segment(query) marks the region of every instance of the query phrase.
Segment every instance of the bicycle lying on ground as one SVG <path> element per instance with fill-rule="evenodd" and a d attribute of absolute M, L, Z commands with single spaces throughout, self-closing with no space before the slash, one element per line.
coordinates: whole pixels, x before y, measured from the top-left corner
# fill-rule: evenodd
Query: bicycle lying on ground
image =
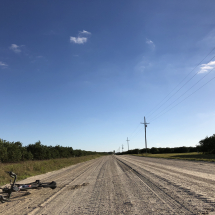
<path fill-rule="evenodd" d="M 10 176 L 10 177 L 14 178 L 13 184 L 11 179 L 10 186 L 11 187 L 8 187 L 0 188 L 3 191 L 0 193 L 5 193 L 8 195 L 4 196 L 0 195 L 0 201 L 3 203 L 9 200 L 11 196 L 12 192 L 29 191 L 27 190 L 34 189 L 49 188 L 54 189 L 58 186 L 57 185 L 55 181 L 43 183 L 40 182 L 40 180 L 36 180 L 35 182 L 23 184 L 16 184 L 17 175 L 15 173 L 11 172 L 7 172 Z"/>

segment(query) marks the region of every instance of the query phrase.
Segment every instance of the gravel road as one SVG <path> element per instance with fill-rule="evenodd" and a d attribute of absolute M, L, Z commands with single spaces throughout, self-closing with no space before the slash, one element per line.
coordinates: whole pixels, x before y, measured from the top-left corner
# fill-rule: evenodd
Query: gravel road
<path fill-rule="evenodd" d="M 215 214 L 215 164 L 213 163 L 172 160 L 139 157 L 133 156 L 114 156 L 110 155 L 74 165 L 60 170 L 29 178 L 20 182 L 25 183 L 38 179 L 42 181 L 56 181 L 58 186 L 55 190 L 45 188 L 38 190 L 32 190 L 30 195 L 25 195 L 21 192 L 12 194 L 11 201 L 4 204 L 0 203 L 0 214 L 27 214 L 31 215 L 36 214 L 114 214 L 177 214 Z"/>

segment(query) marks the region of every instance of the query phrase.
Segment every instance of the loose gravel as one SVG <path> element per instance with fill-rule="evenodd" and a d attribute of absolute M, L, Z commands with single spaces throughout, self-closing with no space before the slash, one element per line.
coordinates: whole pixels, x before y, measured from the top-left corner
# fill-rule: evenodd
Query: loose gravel
<path fill-rule="evenodd" d="M 213 163 L 160 159 L 130 156 L 111 156 L 102 157 L 82 163 L 78 164 L 56 171 L 32 177 L 19 182 L 26 183 L 37 180 L 46 181 L 57 181 L 57 188 L 53 190 L 45 188 L 38 190 L 32 190 L 30 195 L 26 195 L 22 192 L 12 194 L 11 201 L 6 203 L 0 204 L 0 214 L 27 214 L 31 215 L 36 214 L 114 214 L 154 214 L 215 214 L 215 164 Z"/>

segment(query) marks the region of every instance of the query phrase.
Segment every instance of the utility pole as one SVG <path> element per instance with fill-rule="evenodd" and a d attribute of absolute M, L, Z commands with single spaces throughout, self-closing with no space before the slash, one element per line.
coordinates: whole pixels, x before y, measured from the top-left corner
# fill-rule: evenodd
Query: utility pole
<path fill-rule="evenodd" d="M 127 141 L 126 139 L 128 146 L 128 152 L 129 150 L 129 143 L 130 139 L 129 141 L 127 136 Z"/>
<path fill-rule="evenodd" d="M 146 131 L 147 124 L 151 124 L 150 123 L 146 123 L 146 120 L 144 115 L 144 123 L 141 122 L 141 124 L 144 124 L 145 128 L 145 142 L 146 154 L 147 152 L 147 144 Z"/>
<path fill-rule="evenodd" d="M 122 154 L 123 152 L 123 143 L 122 145 Z"/>

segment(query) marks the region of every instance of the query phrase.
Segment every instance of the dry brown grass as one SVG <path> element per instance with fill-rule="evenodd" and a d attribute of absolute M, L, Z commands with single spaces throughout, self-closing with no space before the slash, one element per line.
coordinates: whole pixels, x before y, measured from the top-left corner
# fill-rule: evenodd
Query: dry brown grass
<path fill-rule="evenodd" d="M 3 185 L 9 183 L 10 178 L 7 173 L 4 172 L 6 171 L 12 171 L 16 173 L 17 175 L 18 180 L 21 180 L 35 175 L 42 174 L 47 172 L 56 170 L 72 165 L 82 162 L 83 162 L 100 157 L 102 155 L 96 154 L 98 155 L 91 155 L 80 157 L 65 158 L 37 161 L 27 161 L 16 163 L 0 163 L 0 185 Z"/>
<path fill-rule="evenodd" d="M 191 160 L 196 161 L 200 161 L 215 162 L 215 154 L 206 154 L 195 152 L 191 152 L 193 153 L 175 153 L 159 154 L 140 154 L 135 156 L 139 156 L 148 157 L 159 158 L 174 159 Z"/>

